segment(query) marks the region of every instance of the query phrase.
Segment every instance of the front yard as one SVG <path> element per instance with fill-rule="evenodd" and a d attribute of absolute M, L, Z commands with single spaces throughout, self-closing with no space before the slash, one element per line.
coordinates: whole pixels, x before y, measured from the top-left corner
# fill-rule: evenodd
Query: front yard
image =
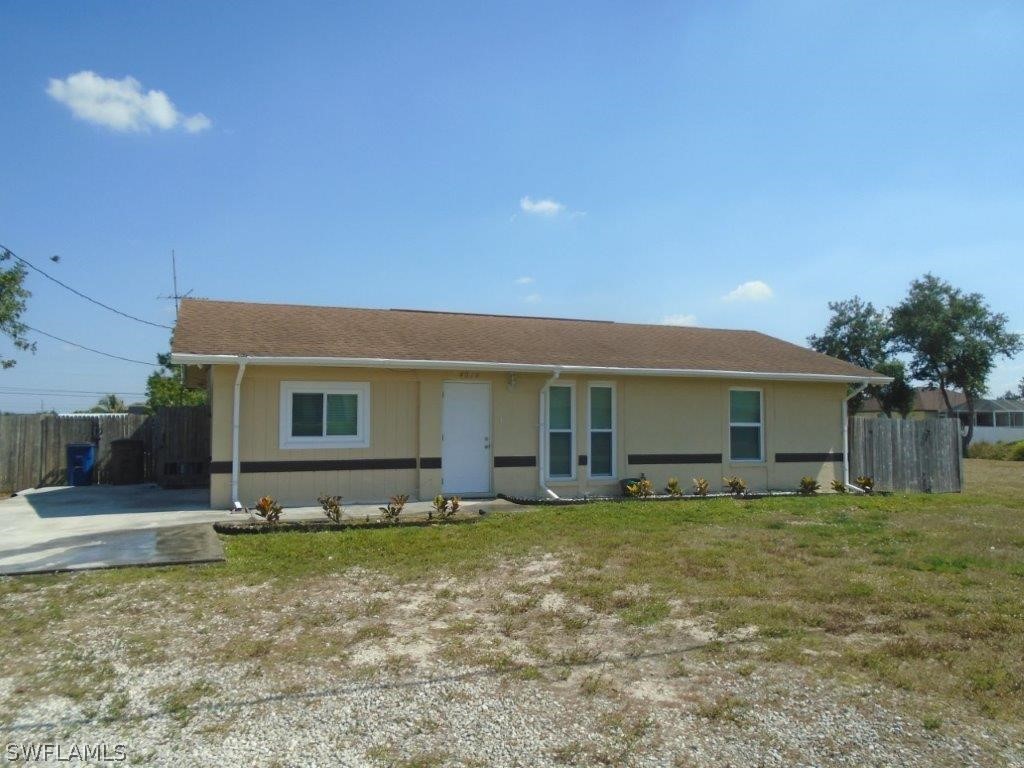
<path fill-rule="evenodd" d="M 1024 765 L 1024 464 L 969 460 L 969 492 L 958 496 L 836 497 L 605 504 L 492 514 L 472 525 L 226 537 L 227 563 L 200 567 L 133 569 L 0 580 L 0 732 L 5 742 L 125 743 L 130 764 L 539 765 L 890 765 Z"/>

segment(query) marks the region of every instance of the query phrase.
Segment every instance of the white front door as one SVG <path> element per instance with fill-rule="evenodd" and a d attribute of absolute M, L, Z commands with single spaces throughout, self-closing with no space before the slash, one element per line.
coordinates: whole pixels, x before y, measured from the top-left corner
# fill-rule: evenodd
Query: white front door
<path fill-rule="evenodd" d="M 443 386 L 442 451 L 442 489 L 444 493 L 461 494 L 486 494 L 490 492 L 490 469 L 491 463 L 490 430 L 491 421 L 490 386 L 489 382 L 446 382 Z"/>

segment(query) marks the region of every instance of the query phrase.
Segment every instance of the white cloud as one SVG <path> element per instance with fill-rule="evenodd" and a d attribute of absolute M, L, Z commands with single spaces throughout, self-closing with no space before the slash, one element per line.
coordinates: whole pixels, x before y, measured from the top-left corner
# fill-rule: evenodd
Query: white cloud
<path fill-rule="evenodd" d="M 774 294 L 770 286 L 766 283 L 760 280 L 754 280 L 743 283 L 721 298 L 726 301 L 762 301 L 772 298 Z"/>
<path fill-rule="evenodd" d="M 525 213 L 546 216 L 554 216 L 564 211 L 565 205 L 552 199 L 546 199 L 534 200 L 527 196 L 523 196 L 520 201 L 520 209 Z"/>
<path fill-rule="evenodd" d="M 156 90 L 143 91 L 139 81 L 129 76 L 120 80 L 102 77 L 91 71 L 82 71 L 61 79 L 50 79 L 47 92 L 52 98 L 68 107 L 76 118 L 120 132 L 139 132 L 154 129 L 167 130 L 180 126 L 189 133 L 197 133 L 207 129 L 213 124 L 203 113 L 187 116 L 179 112 L 165 92 Z"/>
<path fill-rule="evenodd" d="M 532 304 L 540 303 L 542 296 L 538 293 L 532 293 L 524 296 L 524 302 Z"/>
<path fill-rule="evenodd" d="M 183 128 L 189 133 L 198 133 L 211 127 L 212 122 L 204 113 L 198 113 L 184 119 L 182 122 Z"/>
<path fill-rule="evenodd" d="M 514 283 L 517 285 L 527 285 L 535 283 L 535 278 L 531 276 L 522 276 L 515 279 Z"/>
<path fill-rule="evenodd" d="M 693 326 L 697 325 L 697 317 L 693 314 L 672 314 L 662 317 L 661 324 L 677 326 Z"/>

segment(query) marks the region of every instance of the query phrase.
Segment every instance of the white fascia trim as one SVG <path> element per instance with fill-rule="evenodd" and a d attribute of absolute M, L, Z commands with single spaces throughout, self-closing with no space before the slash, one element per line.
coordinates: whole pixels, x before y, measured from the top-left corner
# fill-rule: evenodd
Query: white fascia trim
<path fill-rule="evenodd" d="M 563 375 L 577 374 L 714 378 L 849 383 L 864 382 L 882 384 L 892 382 L 892 377 L 880 376 L 869 377 L 850 375 L 687 369 L 614 367 L 465 361 L 416 360 L 376 358 L 245 356 L 248 365 L 391 368 L 396 369 L 509 371 L 553 374 L 557 370 Z M 188 353 L 173 353 L 171 363 L 186 365 L 214 365 L 221 364 L 236 365 L 241 355 L 211 355 Z"/>

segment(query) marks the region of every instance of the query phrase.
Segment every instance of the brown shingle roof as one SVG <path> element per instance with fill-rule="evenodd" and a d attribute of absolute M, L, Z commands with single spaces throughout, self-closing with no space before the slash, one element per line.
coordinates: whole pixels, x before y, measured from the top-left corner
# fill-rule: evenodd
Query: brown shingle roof
<path fill-rule="evenodd" d="M 918 388 L 915 393 L 913 411 L 928 412 L 946 412 L 946 407 L 940 390 L 934 389 Z M 962 392 L 954 390 L 948 390 L 950 402 L 954 408 L 966 402 L 966 397 Z M 876 399 L 872 397 L 865 400 L 861 410 L 865 412 L 881 412 L 882 408 Z"/>
<path fill-rule="evenodd" d="M 396 310 L 359 309 L 187 299 L 182 301 L 172 346 L 174 354 L 271 356 L 277 357 L 366 358 L 398 360 L 482 362 L 544 366 L 725 371 L 843 376 L 855 379 L 878 374 L 758 332 L 546 318 Z"/>

